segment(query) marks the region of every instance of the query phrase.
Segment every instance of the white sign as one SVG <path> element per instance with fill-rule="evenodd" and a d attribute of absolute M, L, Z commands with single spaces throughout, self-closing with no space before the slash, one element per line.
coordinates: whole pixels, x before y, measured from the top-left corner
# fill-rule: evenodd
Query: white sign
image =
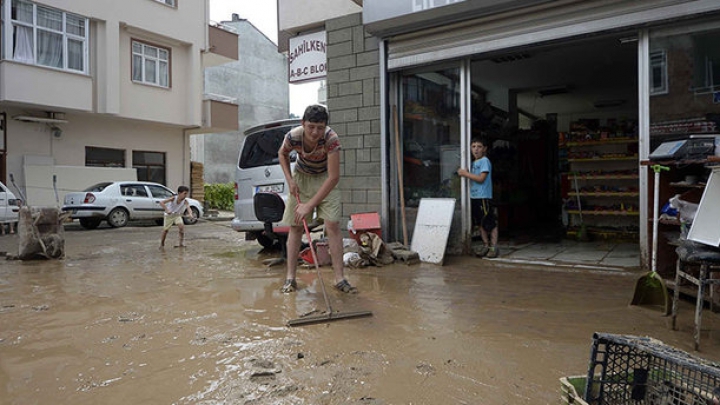
<path fill-rule="evenodd" d="M 320 32 L 293 37 L 289 39 L 289 51 L 288 55 L 289 69 L 289 82 L 292 83 L 325 78 L 327 71 L 327 55 L 326 50 L 327 46 L 325 30 Z"/>

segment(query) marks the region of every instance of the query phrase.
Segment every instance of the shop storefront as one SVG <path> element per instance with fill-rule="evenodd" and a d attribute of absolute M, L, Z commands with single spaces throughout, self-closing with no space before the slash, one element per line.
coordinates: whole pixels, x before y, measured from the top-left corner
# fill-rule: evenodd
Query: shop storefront
<path fill-rule="evenodd" d="M 388 154 L 403 164 L 388 166 L 386 178 L 403 177 L 403 201 L 397 187 L 390 186 L 385 212 L 389 213 L 391 232 L 400 235 L 403 208 L 407 229 L 412 229 L 419 200 L 425 197 L 457 198 L 454 227 L 458 234 L 450 238 L 449 251 L 468 251 L 472 238 L 468 190 L 455 171 L 470 164 L 470 139 L 482 136 L 491 146 L 488 154 L 493 163 L 494 197 L 497 204 L 501 233 L 513 238 L 578 237 L 582 230 L 594 238 L 638 241 L 643 263 L 647 265 L 652 183 L 645 162 L 653 149 L 669 139 L 718 133 L 720 122 L 720 46 L 720 3 L 713 1 L 644 1 L 626 2 L 592 1 L 563 2 L 549 1 L 409 1 L 404 6 L 373 0 L 364 2 L 363 21 L 366 31 L 382 39 L 380 64 L 385 84 L 381 96 L 382 110 L 394 112 L 386 115 Z M 702 180 L 705 175 L 703 167 L 672 174 L 668 181 L 683 176 Z M 699 182 L 677 192 L 695 200 L 703 192 Z M 400 142 L 394 142 L 394 128 L 400 128 Z M 674 191 L 663 186 L 664 198 Z"/>

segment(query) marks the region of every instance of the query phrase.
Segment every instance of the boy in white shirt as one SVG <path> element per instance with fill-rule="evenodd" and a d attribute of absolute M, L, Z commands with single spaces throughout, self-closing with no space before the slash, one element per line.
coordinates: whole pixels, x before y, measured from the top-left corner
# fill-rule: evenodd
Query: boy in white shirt
<path fill-rule="evenodd" d="M 185 213 L 191 218 L 193 218 L 193 214 L 190 208 L 189 202 L 186 199 L 190 189 L 186 186 L 179 186 L 177 195 L 166 199 L 160 202 L 160 204 L 165 212 L 163 229 L 161 237 L 161 249 L 165 248 L 164 247 L 167 234 L 173 225 L 177 225 L 179 230 L 179 243 L 178 247 L 184 247 L 184 230 L 183 213 Z"/>

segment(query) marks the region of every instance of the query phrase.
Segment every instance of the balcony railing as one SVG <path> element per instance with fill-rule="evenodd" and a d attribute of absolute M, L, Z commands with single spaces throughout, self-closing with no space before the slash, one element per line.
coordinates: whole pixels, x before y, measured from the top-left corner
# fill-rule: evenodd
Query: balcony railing
<path fill-rule="evenodd" d="M 203 67 L 209 67 L 216 66 L 231 62 L 238 60 L 238 34 L 233 28 L 220 24 L 210 24 L 208 27 L 208 48 L 203 55 Z"/>
<path fill-rule="evenodd" d="M 198 132 L 227 132 L 239 130 L 238 111 L 238 106 L 236 103 L 236 99 L 224 96 L 213 94 L 205 94 L 202 106 L 202 128 L 198 129 Z"/>

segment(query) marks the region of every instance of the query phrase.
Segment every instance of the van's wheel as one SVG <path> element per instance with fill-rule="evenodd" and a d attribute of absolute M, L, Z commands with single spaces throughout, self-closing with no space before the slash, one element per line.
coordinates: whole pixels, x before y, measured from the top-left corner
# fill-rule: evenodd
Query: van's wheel
<path fill-rule="evenodd" d="M 193 214 L 193 218 L 185 217 L 183 217 L 184 224 L 187 225 L 193 225 L 197 223 L 200 214 L 198 209 L 195 207 L 190 207 L 191 210 Z"/>
<path fill-rule="evenodd" d="M 94 219 L 81 218 L 79 221 L 80 225 L 84 228 L 89 230 L 97 228 L 100 224 L 102 220 Z"/>
<path fill-rule="evenodd" d="M 126 226 L 128 222 L 128 212 L 121 208 L 114 208 L 110 213 L 107 218 L 108 224 L 112 227 L 117 228 Z"/>
<path fill-rule="evenodd" d="M 256 232 L 258 233 L 255 233 L 256 238 L 259 244 L 265 248 L 271 248 L 275 245 L 276 241 L 268 236 L 261 232 Z"/>

